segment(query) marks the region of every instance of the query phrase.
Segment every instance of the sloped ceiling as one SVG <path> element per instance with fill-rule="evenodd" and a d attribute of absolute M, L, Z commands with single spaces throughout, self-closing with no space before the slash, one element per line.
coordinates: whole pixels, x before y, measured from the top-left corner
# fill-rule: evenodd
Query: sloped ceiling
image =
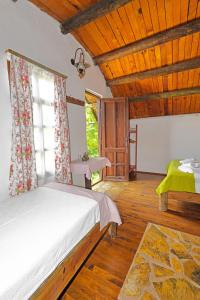
<path fill-rule="evenodd" d="M 200 17 L 200 1 L 196 0 L 133 0 L 128 3 L 113 11 L 71 32 L 76 38 L 88 51 L 92 57 L 96 57 L 100 55 L 153 35 L 166 30 L 191 21 Z M 112 79 L 131 74 L 153 69 L 198 57 L 200 56 L 199 31 L 141 51 L 99 64 L 99 66 L 107 81 Z M 191 88 L 200 86 L 200 66 L 198 63 L 194 69 L 166 74 L 144 79 L 135 79 L 128 83 L 113 85 L 111 87 L 113 95 L 117 97 L 122 96 L 133 97 L 187 88 Z M 194 95 L 176 96 L 165 99 L 155 99 L 139 101 L 130 103 L 130 118 L 136 118 L 165 115 L 200 112 L 200 97 L 198 93 Z M 61 23 L 74 16 L 81 11 L 85 10 L 98 2 L 94 0 L 59 0 L 55 1 L 51 0 L 33 0 L 30 1 L 46 12 Z"/>

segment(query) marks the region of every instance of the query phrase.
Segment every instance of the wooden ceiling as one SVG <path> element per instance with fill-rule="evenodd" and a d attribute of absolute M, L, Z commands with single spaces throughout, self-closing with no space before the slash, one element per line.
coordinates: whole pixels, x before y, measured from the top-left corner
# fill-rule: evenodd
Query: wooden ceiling
<path fill-rule="evenodd" d="M 200 87 L 200 42 L 200 34 L 197 28 L 194 33 L 186 32 L 179 38 L 174 39 L 171 37 L 167 41 L 151 47 L 146 47 L 144 50 L 134 51 L 109 61 L 107 60 L 99 63 L 100 68 L 112 91 L 114 97 L 124 96 L 131 97 L 130 108 L 130 118 L 140 118 L 152 116 L 171 115 L 200 112 L 200 96 L 198 88 L 194 92 L 193 88 Z M 192 21 L 200 19 L 200 0 L 133 0 L 131 1 L 126 1 L 119 7 L 106 14 L 91 21 L 89 23 L 74 29 L 72 33 L 76 38 L 88 51 L 94 59 L 106 53 L 111 51 L 150 37 L 154 38 L 159 33 Z M 77 15 L 98 4 L 105 2 L 105 0 L 95 1 L 97 0 L 30 0 L 35 4 L 57 20 L 62 23 Z M 151 76 L 141 77 L 141 72 L 147 74 L 146 71 L 152 70 L 156 71 Z M 162 96 L 163 92 L 180 90 L 187 91 L 186 93 L 170 93 Z M 119 77 L 123 79 L 121 83 L 116 83 L 112 84 L 113 80 Z M 163 74 L 163 70 L 166 65 L 168 69 Z M 124 80 L 124 76 L 128 76 L 128 81 Z M 178 65 L 178 69 L 174 69 L 174 65 Z M 147 95 L 138 100 L 137 97 Z M 180 68 L 180 63 L 186 67 Z M 154 100 L 151 94 L 156 94 Z M 115 0 L 115 2 L 124 2 Z M 186 64 L 182 63 L 187 60 Z M 151 97 L 147 98 L 150 93 Z"/>

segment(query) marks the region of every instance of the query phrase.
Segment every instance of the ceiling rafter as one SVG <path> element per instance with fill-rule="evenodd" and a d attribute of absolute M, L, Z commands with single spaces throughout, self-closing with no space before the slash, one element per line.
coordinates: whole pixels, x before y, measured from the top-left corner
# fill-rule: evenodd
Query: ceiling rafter
<path fill-rule="evenodd" d="M 124 56 L 148 49 L 167 42 L 195 33 L 200 31 L 200 18 L 199 18 L 186 23 L 182 24 L 164 31 L 160 32 L 148 37 L 138 41 L 129 44 L 113 50 L 101 55 L 97 56 L 93 58 L 95 63 L 99 64 L 114 60 L 114 59 L 118 59 Z"/>
<path fill-rule="evenodd" d="M 91 22 L 96 20 L 97 18 L 101 17 L 118 8 L 126 4 L 132 0 L 102 0 L 85 10 L 78 13 L 74 16 L 68 19 L 61 24 L 61 33 L 66 34 L 78 28 Z"/>
<path fill-rule="evenodd" d="M 170 91 L 167 91 L 159 93 L 148 94 L 140 96 L 130 97 L 129 98 L 129 102 L 141 102 L 149 100 L 154 100 L 167 99 L 170 97 L 178 97 L 184 96 L 195 95 L 200 94 L 200 86 L 196 87 L 194 87 L 188 88 L 178 89 Z"/>
<path fill-rule="evenodd" d="M 132 82 L 136 80 L 141 80 L 157 76 L 160 76 L 174 73 L 175 72 L 181 72 L 187 70 L 195 69 L 200 67 L 200 57 L 198 57 L 191 59 L 182 61 L 177 63 L 148 70 L 140 72 L 132 73 L 128 75 L 117 77 L 113 79 L 109 80 L 107 80 L 107 85 L 110 86 L 125 84 Z"/>

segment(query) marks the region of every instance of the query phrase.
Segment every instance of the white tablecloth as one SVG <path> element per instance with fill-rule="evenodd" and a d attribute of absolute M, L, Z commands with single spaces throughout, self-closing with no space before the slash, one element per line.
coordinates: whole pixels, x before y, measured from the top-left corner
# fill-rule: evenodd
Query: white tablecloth
<path fill-rule="evenodd" d="M 71 164 L 71 172 L 74 174 L 85 175 L 87 179 L 91 179 L 92 173 L 93 172 L 100 170 L 107 166 L 111 168 L 111 164 L 108 158 L 104 157 L 93 157 L 95 158 L 91 158 L 87 161 L 77 160 L 72 161 Z"/>

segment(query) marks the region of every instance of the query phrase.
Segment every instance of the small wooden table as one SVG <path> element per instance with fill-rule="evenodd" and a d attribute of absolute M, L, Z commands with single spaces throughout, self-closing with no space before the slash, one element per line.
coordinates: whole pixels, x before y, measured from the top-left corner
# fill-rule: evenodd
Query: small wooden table
<path fill-rule="evenodd" d="M 80 175 L 84 175 L 85 179 L 85 188 L 89 189 L 93 188 L 92 187 L 91 181 L 92 173 L 96 171 L 101 170 L 106 166 L 111 167 L 111 164 L 108 158 L 104 157 L 92 157 L 94 158 L 90 158 L 88 161 L 76 160 L 72 161 L 71 164 L 71 172 L 74 174 Z"/>

